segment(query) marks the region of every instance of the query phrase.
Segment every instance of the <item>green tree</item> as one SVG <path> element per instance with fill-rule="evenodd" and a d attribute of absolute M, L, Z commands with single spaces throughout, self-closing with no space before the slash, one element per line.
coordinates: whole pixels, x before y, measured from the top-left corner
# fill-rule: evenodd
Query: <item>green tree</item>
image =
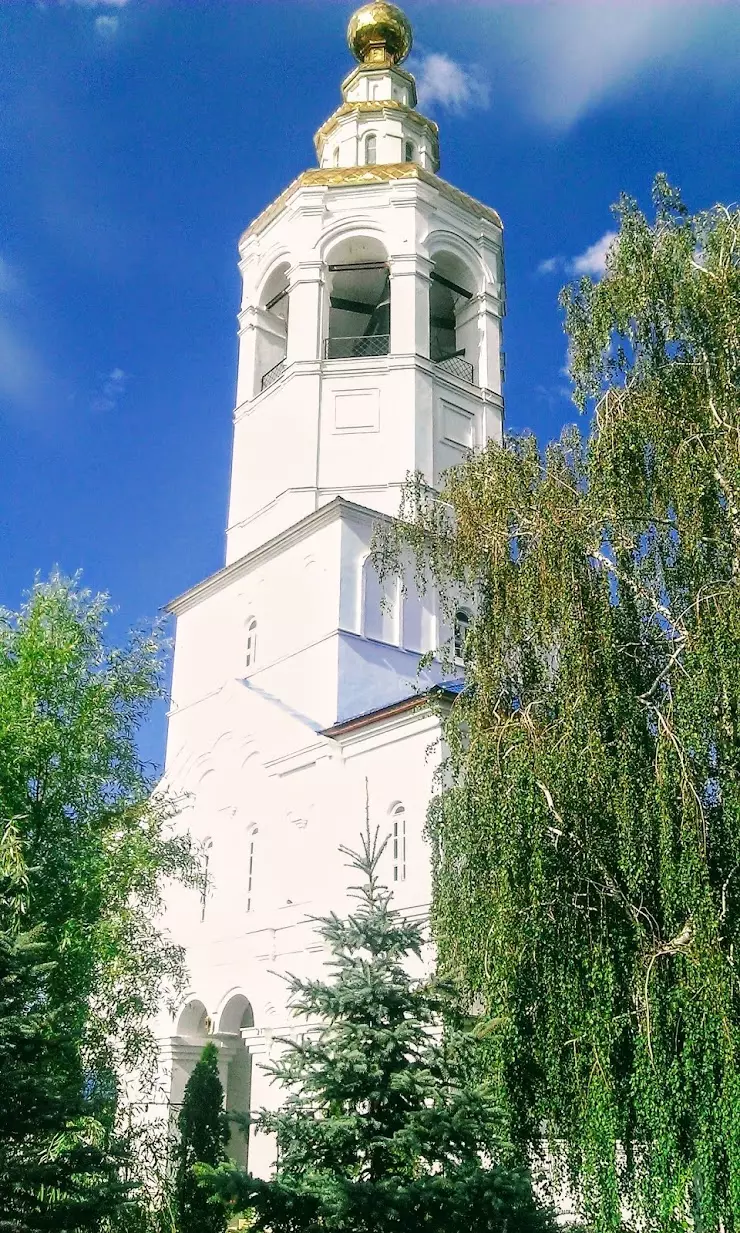
<path fill-rule="evenodd" d="M 441 1033 L 442 1015 L 448 1005 L 445 993 L 409 976 L 408 963 L 421 958 L 423 939 L 421 926 L 403 919 L 390 907 L 391 894 L 378 883 L 377 868 L 382 848 L 367 830 L 360 855 L 343 850 L 365 883 L 353 890 L 360 907 L 344 921 L 334 915 L 319 921 L 319 933 L 331 953 L 332 981 L 288 979 L 295 1013 L 309 1021 L 303 1038 L 283 1041 L 285 1052 L 269 1069 L 289 1094 L 279 1113 L 261 1112 L 257 1129 L 277 1135 L 276 1177 L 266 1181 L 228 1166 L 202 1172 L 235 1211 L 249 1213 L 250 1228 L 271 1233 L 311 1233 L 323 1229 L 360 1233 L 382 1230 L 476 1233 L 495 1230 L 534 1233 L 552 1228 L 549 1213 L 535 1203 L 527 1171 L 516 1168 L 498 1133 L 497 1116 L 485 1091 L 465 1081 L 465 1044 L 460 1032 Z"/>
<path fill-rule="evenodd" d="M 17 938 L 9 900 L 0 903 L 0 929 L 6 942 L 6 963 L 27 962 L 23 1004 L 31 1020 L 40 1014 L 39 1031 L 53 1023 L 54 1052 L 47 1038 L 37 1064 L 22 1050 L 6 1075 L 8 1104 L 3 1103 L 0 1141 L 6 1146 L 22 1135 L 26 1165 L 44 1163 L 44 1201 L 51 1211 L 57 1191 L 50 1162 L 56 1161 L 62 1178 L 61 1156 L 49 1149 L 49 1126 L 40 1121 L 35 1146 L 30 1108 L 17 1094 L 37 1088 L 34 1065 L 54 1067 L 56 1090 L 86 1114 L 89 1143 L 113 1144 L 121 1113 L 119 1079 L 124 1070 L 150 1067 L 156 1054 L 149 1022 L 166 994 L 183 983 L 182 953 L 153 924 L 161 907 L 160 890 L 164 877 L 192 878 L 194 861 L 186 839 L 174 837 L 170 829 L 171 806 L 165 796 L 156 792 L 136 745 L 139 724 L 161 692 L 163 646 L 158 631 L 135 634 L 123 650 L 106 645 L 108 602 L 57 576 L 36 585 L 19 613 L 0 613 L 0 819 L 12 821 L 15 848 L 24 871 L 22 928 Z M 14 1033 L 12 998 L 0 1007 L 0 1032 Z M 124 1151 L 119 1137 L 115 1153 Z"/>
<path fill-rule="evenodd" d="M 447 785 L 435 801 L 428 825 L 435 852 L 433 925 L 442 967 L 469 1004 L 481 1003 L 486 1071 L 493 1079 L 515 1141 L 529 1150 L 548 1144 L 597 1228 L 616 1229 L 627 1210 L 650 1230 L 740 1228 L 740 664 L 740 212 L 719 207 L 692 217 L 663 178 L 657 179 L 652 223 L 629 198 L 618 205 L 619 232 L 600 283 L 586 279 L 563 293 L 577 402 L 593 412 L 586 440 L 573 428 L 542 452 L 530 436 L 493 446 L 449 474 L 439 494 L 415 480 L 408 485 L 403 520 L 378 541 L 378 560 L 395 570 L 403 551 L 415 551 L 420 574 L 434 577 L 448 606 L 461 588 L 476 592 L 478 610 L 466 647 L 466 686 L 445 726 L 450 750 Z"/>
<path fill-rule="evenodd" d="M 0 1140 L 0 1233 L 34 1233 L 38 1231 L 99 1229 L 101 1220 L 125 1205 L 128 1188 L 120 1181 L 121 1143 L 101 1125 L 94 1093 L 86 1093 L 77 1041 L 66 1033 L 65 1008 L 53 1004 L 47 994 L 56 966 L 40 927 L 28 933 L 23 926 L 28 881 L 16 829 L 10 824 L 0 836 L 0 1109 L 3 1113 Z"/>
<path fill-rule="evenodd" d="M 176 1151 L 176 1170 L 174 1186 L 174 1205 L 177 1233 L 221 1233 L 227 1227 L 224 1204 L 212 1195 L 196 1176 L 194 1165 L 199 1164 L 215 1168 L 226 1160 L 226 1146 L 229 1136 L 229 1123 L 223 1108 L 224 1094 L 218 1071 L 218 1053 L 214 1044 L 210 1043 L 205 1046 L 187 1084 L 178 1120 L 179 1136 Z"/>

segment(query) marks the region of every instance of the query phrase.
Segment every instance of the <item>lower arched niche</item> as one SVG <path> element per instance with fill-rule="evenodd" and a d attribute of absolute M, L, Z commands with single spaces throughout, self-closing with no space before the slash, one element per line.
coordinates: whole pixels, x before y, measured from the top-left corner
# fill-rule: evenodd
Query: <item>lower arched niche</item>
<path fill-rule="evenodd" d="M 225 1066 L 222 1078 L 225 1095 L 225 1106 L 227 1113 L 249 1115 L 251 1105 L 252 1057 L 243 1040 L 242 1030 L 254 1026 L 254 1017 L 251 1005 L 244 994 L 239 993 L 231 996 L 225 1004 L 217 1018 L 217 1039 L 224 1053 Z M 243 1128 L 231 1122 L 231 1132 L 227 1149 L 230 1157 L 237 1165 L 247 1167 L 249 1136 Z"/>
<path fill-rule="evenodd" d="M 169 1039 L 169 1067 L 168 1101 L 173 1118 L 176 1118 L 184 1097 L 185 1088 L 209 1036 L 210 1020 L 204 1003 L 199 998 L 190 997 L 177 1016 L 174 1035 Z"/>
<path fill-rule="evenodd" d="M 177 1036 L 189 1038 L 205 1038 L 208 1034 L 210 1023 L 205 1005 L 198 999 L 191 999 L 183 1008 L 178 1018 L 176 1032 Z"/>

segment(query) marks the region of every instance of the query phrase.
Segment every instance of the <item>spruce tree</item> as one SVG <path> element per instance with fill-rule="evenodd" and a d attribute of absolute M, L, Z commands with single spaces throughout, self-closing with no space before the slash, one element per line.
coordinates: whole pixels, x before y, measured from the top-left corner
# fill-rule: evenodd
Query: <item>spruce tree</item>
<path fill-rule="evenodd" d="M 183 1102 L 178 1119 L 179 1140 L 177 1145 L 174 1202 L 178 1233 L 223 1233 L 226 1223 L 223 1204 L 200 1184 L 193 1168 L 197 1164 L 216 1167 L 226 1160 L 225 1146 L 229 1137 L 228 1121 L 223 1108 L 224 1095 L 218 1072 L 218 1054 L 215 1046 L 209 1042 L 205 1047 L 186 1085 Z"/>
<path fill-rule="evenodd" d="M 383 847 L 367 828 L 359 854 L 342 849 L 365 882 L 351 890 L 360 905 L 346 920 L 333 914 L 316 922 L 331 955 L 332 980 L 288 979 L 294 1012 L 308 1021 L 305 1036 L 283 1041 L 285 1053 L 268 1069 L 289 1094 L 278 1113 L 260 1112 L 257 1129 L 276 1134 L 277 1164 L 274 1179 L 263 1180 L 229 1166 L 202 1172 L 235 1212 L 249 1213 L 250 1229 L 272 1233 L 307 1233 L 326 1228 L 348 1233 L 395 1230 L 455 1233 L 533 1233 L 551 1228 L 550 1214 L 536 1203 L 527 1171 L 516 1167 L 499 1135 L 497 1113 L 485 1091 L 466 1082 L 465 1039 L 457 1029 L 442 1029 L 448 991 L 411 977 L 408 962 L 422 957 L 423 928 L 401 917 L 391 907 L 391 894 L 378 880 L 378 864 Z"/>

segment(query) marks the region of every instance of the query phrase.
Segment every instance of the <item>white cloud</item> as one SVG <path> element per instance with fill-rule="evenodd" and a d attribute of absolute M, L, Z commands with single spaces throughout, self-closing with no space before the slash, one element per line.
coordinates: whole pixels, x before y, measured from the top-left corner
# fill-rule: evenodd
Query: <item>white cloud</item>
<path fill-rule="evenodd" d="M 588 275 L 596 279 L 603 277 L 606 271 L 606 259 L 610 248 L 617 237 L 617 233 L 613 231 L 607 231 L 603 236 L 575 257 L 569 258 L 561 256 L 556 256 L 545 259 L 537 266 L 537 274 L 547 275 L 559 272 L 571 277 L 579 277 Z"/>
<path fill-rule="evenodd" d="M 513 31 L 513 50 L 520 89 L 525 88 L 527 104 L 538 119 L 553 129 L 565 131 L 605 99 L 648 71 L 655 72 L 658 64 L 690 50 L 694 55 L 697 32 L 701 24 L 707 25 L 724 6 L 712 4 L 682 4 L 677 12 L 675 5 L 657 0 L 646 0 L 642 3 L 627 3 L 623 0 L 557 0 L 553 3 L 521 6 L 528 11 Z"/>
<path fill-rule="evenodd" d="M 451 111 L 462 112 L 475 108 L 486 108 L 489 104 L 489 92 L 488 85 L 475 69 L 463 66 L 444 54 L 430 53 L 415 65 L 419 103 L 420 107 L 432 107 L 436 104 Z"/>
<path fill-rule="evenodd" d="M 0 255 L 0 300 L 5 301 L 0 319 L 0 398 L 14 405 L 25 405 L 32 402 L 37 392 L 40 369 L 39 357 L 23 337 L 15 320 L 15 311 L 10 307 L 18 298 L 21 287 L 19 275 L 7 259 Z"/>
<path fill-rule="evenodd" d="M 113 37 L 117 32 L 119 25 L 119 18 L 115 15 L 100 15 L 95 20 L 95 30 L 101 37 L 108 38 Z"/>
<path fill-rule="evenodd" d="M 604 276 L 606 269 L 606 261 L 607 255 L 616 237 L 617 233 L 613 231 L 607 231 L 603 236 L 570 262 L 570 272 L 576 276 L 587 275 L 598 278 Z"/>
<path fill-rule="evenodd" d="M 100 390 L 93 399 L 91 405 L 92 411 L 103 413 L 114 411 L 125 392 L 128 382 L 129 374 L 117 366 L 103 379 Z"/>
<path fill-rule="evenodd" d="M 104 10 L 95 17 L 94 24 L 95 32 L 103 39 L 111 39 L 118 33 L 120 21 L 117 11 L 121 10 L 128 4 L 130 0 L 70 0 L 76 6 L 94 10 Z"/>
<path fill-rule="evenodd" d="M 39 359 L 34 349 L 23 339 L 14 325 L 5 318 L 0 317 L 0 398 L 16 406 L 29 407 L 36 401 L 43 381 L 43 376 Z"/>

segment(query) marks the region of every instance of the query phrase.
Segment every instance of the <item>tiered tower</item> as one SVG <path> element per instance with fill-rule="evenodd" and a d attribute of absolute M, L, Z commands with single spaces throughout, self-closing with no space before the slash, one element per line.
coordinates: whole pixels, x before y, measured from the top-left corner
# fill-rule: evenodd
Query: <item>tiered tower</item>
<path fill-rule="evenodd" d="M 202 892 L 174 890 L 166 923 L 186 949 L 192 987 L 179 1013 L 161 1019 L 167 1098 L 175 1106 L 206 1037 L 219 1043 L 228 1106 L 242 1110 L 276 1100 L 257 1064 L 290 1027 L 279 970 L 316 973 L 323 959 L 306 916 L 344 907 L 346 872 L 337 846 L 355 841 L 364 821 L 366 783 L 372 820 L 390 835 L 385 874 L 404 910 L 424 914 L 429 897 L 429 864 L 422 833 L 436 763 L 427 754 L 439 731 L 428 693 L 445 685 L 440 664 L 419 673 L 420 657 L 456 637 L 436 609 L 433 592 L 419 596 L 410 569 L 405 586 L 379 582 L 369 558 L 373 525 L 398 511 L 401 486 L 417 470 L 432 485 L 468 452 L 502 436 L 501 323 L 504 312 L 502 228 L 497 214 L 439 178 L 438 126 L 417 111 L 415 80 L 401 65 L 411 49 L 412 28 L 396 6 L 374 2 L 357 11 L 349 25 L 349 42 L 358 64 L 342 83 L 342 103 L 315 136 L 319 167 L 302 173 L 247 229 L 238 246 L 243 287 L 226 566 L 169 605 L 177 623 L 165 780 L 182 798 L 182 824 L 205 846 L 208 879 Z M 249 1149 L 252 1169 L 270 1170 L 270 1144 L 258 1139 Z M 235 1135 L 231 1151 L 243 1161 L 248 1146 Z"/>

